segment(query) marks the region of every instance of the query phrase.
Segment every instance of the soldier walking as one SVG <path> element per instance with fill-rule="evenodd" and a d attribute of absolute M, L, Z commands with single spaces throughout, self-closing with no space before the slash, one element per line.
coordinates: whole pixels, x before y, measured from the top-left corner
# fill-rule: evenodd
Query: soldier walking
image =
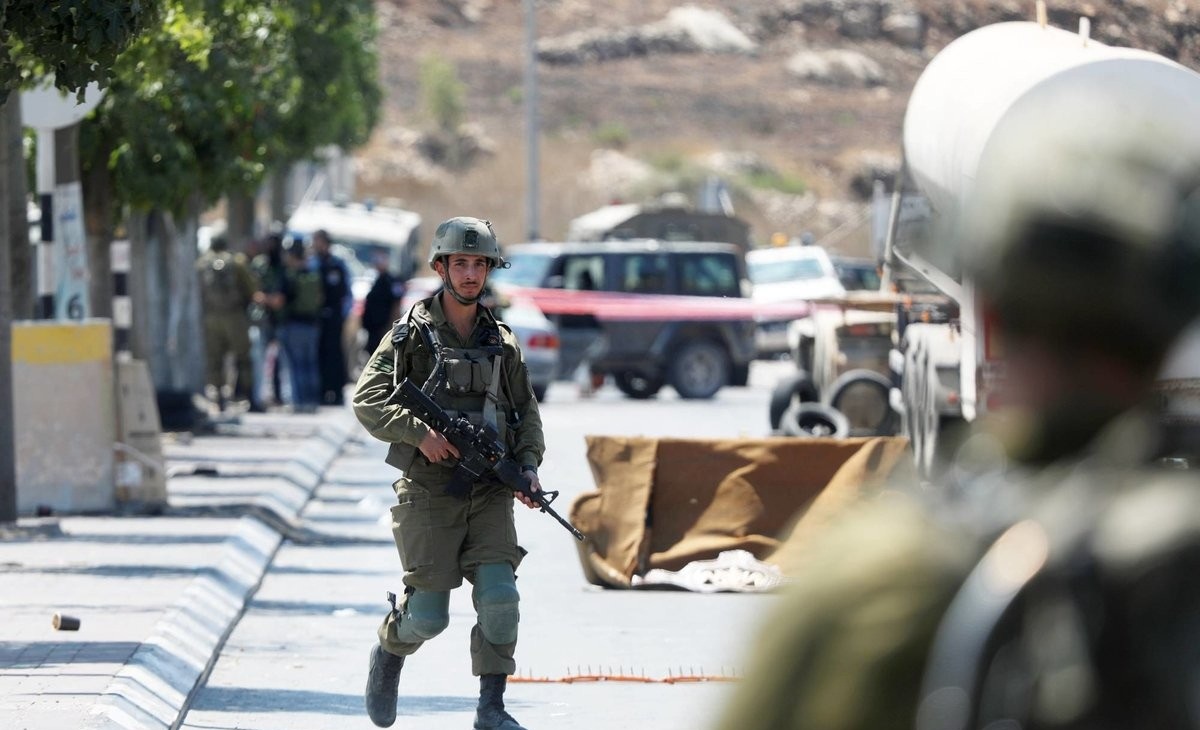
<path fill-rule="evenodd" d="M 406 378 L 417 384 L 428 383 L 431 397 L 444 409 L 496 429 L 536 491 L 541 489 L 536 471 L 545 449 L 541 419 L 517 341 L 511 330 L 479 303 L 490 270 L 504 264 L 494 232 L 487 221 L 459 216 L 444 222 L 436 229 L 429 262 L 445 285 L 441 293 L 417 303 L 373 353 L 358 381 L 352 404 L 357 417 L 373 436 L 390 444 L 387 462 L 403 472 L 394 485 L 398 502 L 391 510 L 394 535 L 404 570 L 405 592 L 378 629 L 378 644 L 371 649 L 366 695 L 366 710 L 376 726 L 389 727 L 395 720 L 399 678 L 407 657 L 448 627 L 450 592 L 466 580 L 473 585 L 472 596 L 477 616 L 471 635 L 472 672 L 480 678 L 480 696 L 474 726 L 477 730 L 523 730 L 502 703 L 508 676 L 514 673 L 519 612 L 515 572 L 526 552 L 517 543 L 514 521 L 514 496 L 531 508 L 535 503 L 499 484 L 480 480 L 463 497 L 446 493 L 460 454 L 444 436 L 390 400 L 396 385 Z"/>
<path fill-rule="evenodd" d="M 212 241 L 208 250 L 198 258 L 196 264 L 200 285 L 206 358 L 206 395 L 224 411 L 229 395 L 238 400 L 252 400 L 254 385 L 250 356 L 249 323 L 248 309 L 256 292 L 256 285 L 243 254 L 229 252 L 227 237 L 217 236 Z M 225 375 L 226 359 L 229 355 L 233 358 L 237 376 L 232 389 L 228 388 Z"/>

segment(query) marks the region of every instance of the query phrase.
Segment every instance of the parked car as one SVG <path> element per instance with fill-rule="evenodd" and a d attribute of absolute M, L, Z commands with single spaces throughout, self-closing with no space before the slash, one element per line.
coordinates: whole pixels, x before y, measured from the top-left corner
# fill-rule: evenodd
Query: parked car
<path fill-rule="evenodd" d="M 752 298 L 756 304 L 770 304 L 838 298 L 844 296 L 846 291 L 827 252 L 819 246 L 788 246 L 748 251 L 746 262 L 752 289 Z M 756 346 L 759 357 L 776 357 L 788 353 L 787 331 L 791 321 L 785 318 L 759 318 L 756 341 Z"/>
<path fill-rule="evenodd" d="M 529 295 L 558 327 L 563 345 L 561 375 L 568 376 L 582 363 L 595 374 L 612 375 L 616 386 L 632 398 L 650 398 L 668 383 L 684 398 L 710 398 L 724 385 L 745 385 L 754 351 L 754 321 L 741 250 L 733 244 L 643 240 L 561 243 L 535 243 L 507 246 L 502 253 L 512 266 L 492 274 L 496 287 Z"/>
<path fill-rule="evenodd" d="M 498 318 L 512 329 L 520 344 L 534 393 L 539 402 L 544 401 L 550 384 L 556 379 L 559 369 L 560 338 L 556 326 L 545 316 L 531 299 L 517 296 L 492 298 L 489 303 Z M 408 280 L 405 295 L 401 302 L 401 315 L 417 302 L 441 291 L 442 282 L 437 276 L 423 276 Z"/>
<path fill-rule="evenodd" d="M 843 286 L 846 291 L 878 291 L 881 286 L 880 268 L 877 262 L 868 258 L 857 258 L 841 256 L 832 256 L 831 261 Z"/>

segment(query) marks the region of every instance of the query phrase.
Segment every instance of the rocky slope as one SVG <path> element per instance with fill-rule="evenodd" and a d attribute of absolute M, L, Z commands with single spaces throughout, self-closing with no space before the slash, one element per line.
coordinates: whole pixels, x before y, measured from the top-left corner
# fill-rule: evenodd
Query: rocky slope
<path fill-rule="evenodd" d="M 737 213 L 747 219 L 760 242 L 777 231 L 794 236 L 808 230 L 836 250 L 866 252 L 865 199 L 872 179 L 895 171 L 904 105 L 916 77 L 932 55 L 956 36 L 986 23 L 1034 17 L 1033 0 L 696 0 L 695 5 L 664 0 L 538 0 L 537 10 L 541 129 L 541 236 L 560 239 L 570 219 L 611 200 L 638 201 L 672 190 L 693 194 L 703 180 L 716 175 L 730 184 Z M 381 74 L 386 90 L 384 122 L 359 156 L 359 195 L 398 199 L 433 222 L 458 213 L 491 217 L 505 241 L 526 236 L 523 70 L 524 36 L 522 3 L 515 0 L 379 0 Z M 1200 6 L 1177 0 L 1050 1 L 1050 22 L 1073 30 L 1080 16 L 1091 17 L 1093 37 L 1104 42 L 1150 49 L 1200 69 Z M 419 79 L 422 64 L 432 57 L 452 61 L 465 88 L 467 124 L 450 143 L 464 153 L 446 155 L 446 140 L 435 135 Z"/>

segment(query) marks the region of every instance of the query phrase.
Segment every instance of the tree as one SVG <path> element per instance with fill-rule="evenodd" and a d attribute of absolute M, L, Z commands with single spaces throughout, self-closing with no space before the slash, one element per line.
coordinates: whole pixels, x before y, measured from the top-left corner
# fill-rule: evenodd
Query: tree
<path fill-rule="evenodd" d="M 108 190 L 113 222 L 126 207 L 136 212 L 129 228 L 138 280 L 131 281 L 135 319 L 135 350 L 146 358 L 159 391 L 196 392 L 202 383 L 198 352 L 198 306 L 192 271 L 199 211 L 225 194 L 250 193 L 260 185 L 268 170 L 311 153 L 317 145 L 364 140 L 376 118 L 379 94 L 375 81 L 374 16 L 369 0 L 288 0 L 168 0 L 161 29 L 138 39 L 117 61 L 109 91 L 94 120 L 85 126 L 84 158 L 91 161 L 88 178 L 107 177 L 109 184 L 87 190 L 89 197 Z M 167 343 L 165 352 L 148 344 Z"/>
<path fill-rule="evenodd" d="M 161 0 L 0 0 L 0 104 L 5 101 L 9 93 L 35 80 L 52 73 L 59 88 L 69 92 L 81 92 L 89 83 L 96 82 L 102 87 L 107 85 L 117 58 L 142 31 L 158 23 Z"/>
<path fill-rule="evenodd" d="M 156 0 L 90 0 L 86 2 L 69 2 L 61 0 L 0 0 L 0 523 L 16 521 L 15 449 L 12 425 L 11 323 L 14 311 L 11 293 L 13 252 L 27 247 L 23 178 L 11 168 L 25 166 L 20 154 L 22 131 L 18 102 L 10 100 L 12 93 L 28 82 L 52 71 L 58 88 L 79 93 L 90 83 L 108 84 L 116 58 L 142 30 L 156 22 L 159 4 Z"/>

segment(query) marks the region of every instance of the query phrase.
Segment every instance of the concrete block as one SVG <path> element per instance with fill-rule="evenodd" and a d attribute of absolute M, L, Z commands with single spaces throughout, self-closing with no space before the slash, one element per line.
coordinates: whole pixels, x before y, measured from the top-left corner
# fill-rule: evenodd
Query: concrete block
<path fill-rule="evenodd" d="M 16 443 L 17 504 L 19 514 L 35 514 L 41 507 L 60 512 L 110 511 L 114 506 L 114 466 L 113 447 L 116 427 L 111 325 L 107 319 L 64 322 L 13 322 L 12 346 Z"/>

